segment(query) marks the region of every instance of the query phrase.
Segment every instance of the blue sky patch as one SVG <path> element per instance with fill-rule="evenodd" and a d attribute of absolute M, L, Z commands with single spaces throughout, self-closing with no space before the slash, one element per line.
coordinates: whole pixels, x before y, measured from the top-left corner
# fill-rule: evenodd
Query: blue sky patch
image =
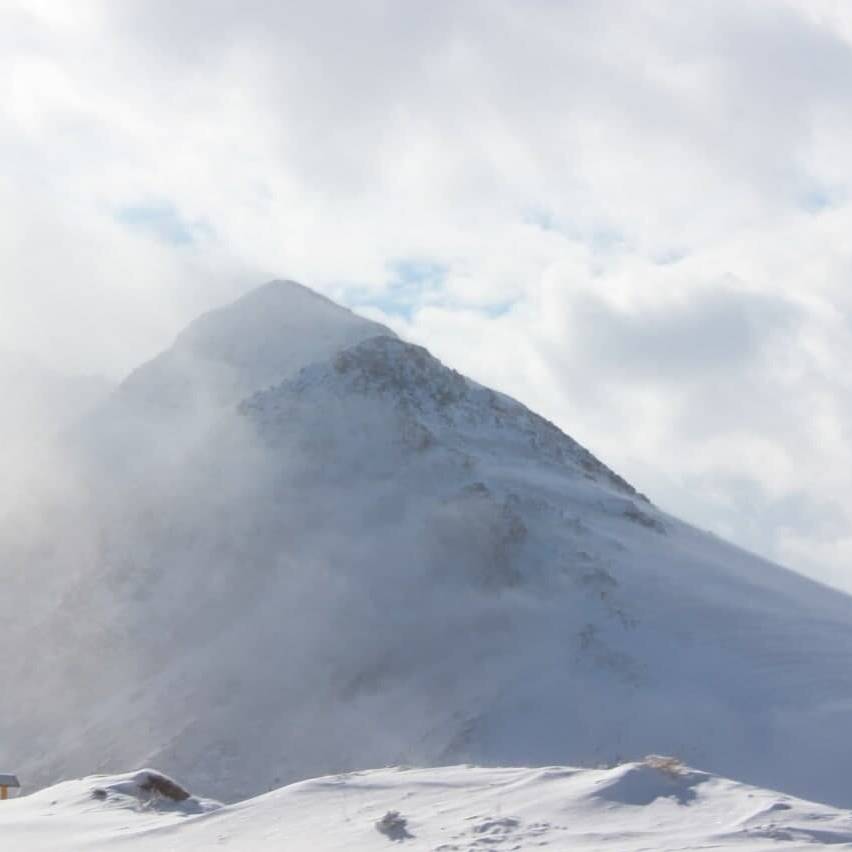
<path fill-rule="evenodd" d="M 835 201 L 830 194 L 826 190 L 815 187 L 806 191 L 800 196 L 799 203 L 806 211 L 814 213 L 819 212 L 831 206 Z"/>
<path fill-rule="evenodd" d="M 534 208 L 527 211 L 523 218 L 524 224 L 532 225 L 546 231 L 561 232 L 555 216 L 550 212 L 542 208 Z"/>
<path fill-rule="evenodd" d="M 385 290 L 381 294 L 373 295 L 369 300 L 369 304 L 378 308 L 388 314 L 410 319 L 416 310 L 425 304 L 440 301 L 441 290 L 449 271 L 446 265 L 433 261 L 414 258 L 403 258 L 389 263 Z"/>
<path fill-rule="evenodd" d="M 388 264 L 388 276 L 385 282 L 385 289 L 380 292 L 360 286 L 354 283 L 346 287 L 348 293 L 347 304 L 352 308 L 365 307 L 377 308 L 386 314 L 410 321 L 418 310 L 427 306 L 453 307 L 476 312 L 493 319 L 509 313 L 517 303 L 516 298 L 485 305 L 472 305 L 456 302 L 443 289 L 450 271 L 448 265 L 424 259 L 406 258 L 393 261 Z"/>
<path fill-rule="evenodd" d="M 198 239 L 211 236 L 212 232 L 208 225 L 197 222 L 191 223 L 182 218 L 175 206 L 168 202 L 150 202 L 120 207 L 115 214 L 115 220 L 121 224 L 143 231 L 165 243 L 175 246 L 187 246 L 195 243 Z"/>

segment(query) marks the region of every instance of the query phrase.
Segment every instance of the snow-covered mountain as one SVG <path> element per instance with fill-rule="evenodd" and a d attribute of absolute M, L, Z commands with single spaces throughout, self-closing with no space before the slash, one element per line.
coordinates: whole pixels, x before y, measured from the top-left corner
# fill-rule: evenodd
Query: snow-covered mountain
<path fill-rule="evenodd" d="M 847 736 L 852 706 L 852 600 L 661 514 L 643 495 L 560 430 L 516 402 L 455 373 L 424 350 L 290 282 L 275 282 L 193 324 L 166 353 L 140 369 L 68 438 L 73 488 L 5 518 L 0 531 L 1 616 L 11 654 L 0 657 L 0 679 L 16 697 L 0 719 L 0 761 L 35 785 L 135 765 L 156 765 L 209 795 L 232 801 L 309 776 L 388 764 L 436 765 L 464 761 L 498 765 L 601 764 L 663 752 L 710 771 L 817 800 L 850 805 L 845 779 L 852 752 Z"/>
<path fill-rule="evenodd" d="M 231 806 L 189 796 L 178 801 L 156 791 L 170 781 L 150 771 L 70 781 L 0 806 L 0 833 L 7 847 L 24 852 L 89 852 L 118 849 L 179 852 L 222 848 L 258 852 L 294 850 L 317 852 L 364 852 L 401 847 L 409 851 L 456 852 L 463 850 L 574 850 L 578 852 L 708 849 L 753 852 L 849 847 L 852 843 L 852 814 L 654 759 L 601 770 L 552 767 L 537 769 L 488 769 L 457 766 L 434 769 L 383 769 L 307 780 Z"/>

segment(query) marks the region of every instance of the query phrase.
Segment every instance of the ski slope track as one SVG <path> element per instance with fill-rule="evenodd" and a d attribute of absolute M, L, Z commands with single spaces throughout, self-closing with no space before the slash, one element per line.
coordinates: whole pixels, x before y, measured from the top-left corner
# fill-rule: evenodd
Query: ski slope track
<path fill-rule="evenodd" d="M 742 841 L 754 825 L 784 824 L 793 844 L 802 825 L 845 824 L 846 816 L 797 804 L 777 819 L 765 793 L 748 794 L 723 777 L 840 807 L 851 806 L 852 604 L 848 598 L 669 517 L 571 438 L 519 403 L 461 376 L 425 351 L 295 283 L 278 281 L 195 321 L 165 353 L 140 368 L 64 438 L 66 490 L 50 489 L 0 518 L 0 612 L 8 654 L 0 655 L 0 681 L 13 697 L 0 718 L 0 767 L 16 771 L 30 789 L 89 775 L 152 765 L 216 800 L 236 802 L 303 779 L 377 766 L 472 764 L 490 766 L 617 765 L 653 753 L 670 754 L 713 775 L 688 772 L 679 782 L 689 803 L 665 797 L 643 806 L 661 825 L 676 824 L 687 806 Z M 209 848 L 214 824 L 261 831 L 281 814 L 314 839 L 303 848 L 341 848 L 350 830 L 375 842 L 372 818 L 383 808 L 405 811 L 401 789 L 434 810 L 411 810 L 412 848 L 477 849 L 476 827 L 494 819 L 495 848 L 531 848 L 532 839 L 508 840 L 545 823 L 587 837 L 574 848 L 641 848 L 642 842 L 593 839 L 613 811 L 630 832 L 647 830 L 627 817 L 638 804 L 590 794 L 597 781 L 629 798 L 637 763 L 625 769 L 548 776 L 546 770 L 379 772 L 288 788 L 197 818 L 197 837 L 184 848 Z M 311 827 L 348 788 L 373 802 L 353 826 L 335 823 L 327 838 Z M 47 790 L 2 809 L 2 820 L 25 818 L 62 797 Z M 82 826 L 94 806 L 71 784 L 68 820 Z M 493 784 L 519 795 L 502 813 L 488 791 Z M 446 838 L 437 838 L 441 801 L 454 813 Z M 171 815 L 183 837 L 192 838 L 197 817 Z M 154 850 L 171 829 L 160 825 L 143 846 Z M 145 821 L 128 816 L 127 846 Z"/>

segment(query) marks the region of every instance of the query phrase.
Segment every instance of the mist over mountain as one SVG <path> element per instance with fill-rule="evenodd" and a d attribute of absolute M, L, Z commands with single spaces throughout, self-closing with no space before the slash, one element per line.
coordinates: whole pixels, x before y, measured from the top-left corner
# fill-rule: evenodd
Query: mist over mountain
<path fill-rule="evenodd" d="M 30 436 L 51 436 L 68 427 L 107 397 L 113 386 L 107 379 L 99 376 L 84 376 L 62 373 L 44 366 L 35 360 L 19 353 L 0 350 L 0 386 L 4 395 L 1 432 L 6 438 Z"/>
<path fill-rule="evenodd" d="M 110 381 L 100 376 L 65 373 L 45 366 L 32 357 L 18 352 L 0 350 L 0 501 L 0 519 L 13 509 L 29 502 L 32 490 L 52 491 L 61 486 L 65 462 L 56 456 L 57 444 L 64 432 L 106 400 L 114 387 Z"/>
<path fill-rule="evenodd" d="M 314 774 L 397 763 L 600 764 L 652 753 L 673 753 L 692 765 L 811 798 L 848 805 L 842 782 L 852 751 L 845 735 L 852 692 L 852 600 L 670 518 L 582 446 L 524 406 L 453 371 L 425 351 L 293 282 L 274 282 L 192 323 L 166 352 L 136 370 L 109 398 L 67 431 L 52 463 L 62 488 L 38 489 L 0 518 L 0 615 L 12 653 L 0 657 L 0 683 L 10 684 L 16 699 L 0 720 L 0 760 L 38 784 L 135 765 L 155 765 L 211 795 L 231 800 Z"/>

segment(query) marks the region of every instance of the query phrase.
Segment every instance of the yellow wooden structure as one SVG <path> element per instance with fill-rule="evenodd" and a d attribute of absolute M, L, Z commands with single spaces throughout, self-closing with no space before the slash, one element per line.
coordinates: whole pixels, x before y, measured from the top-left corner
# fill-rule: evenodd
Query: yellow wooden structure
<path fill-rule="evenodd" d="M 8 799 L 10 789 L 16 789 L 20 788 L 20 784 L 17 778 L 14 774 L 4 773 L 0 773 L 0 800 L 4 800 Z"/>

